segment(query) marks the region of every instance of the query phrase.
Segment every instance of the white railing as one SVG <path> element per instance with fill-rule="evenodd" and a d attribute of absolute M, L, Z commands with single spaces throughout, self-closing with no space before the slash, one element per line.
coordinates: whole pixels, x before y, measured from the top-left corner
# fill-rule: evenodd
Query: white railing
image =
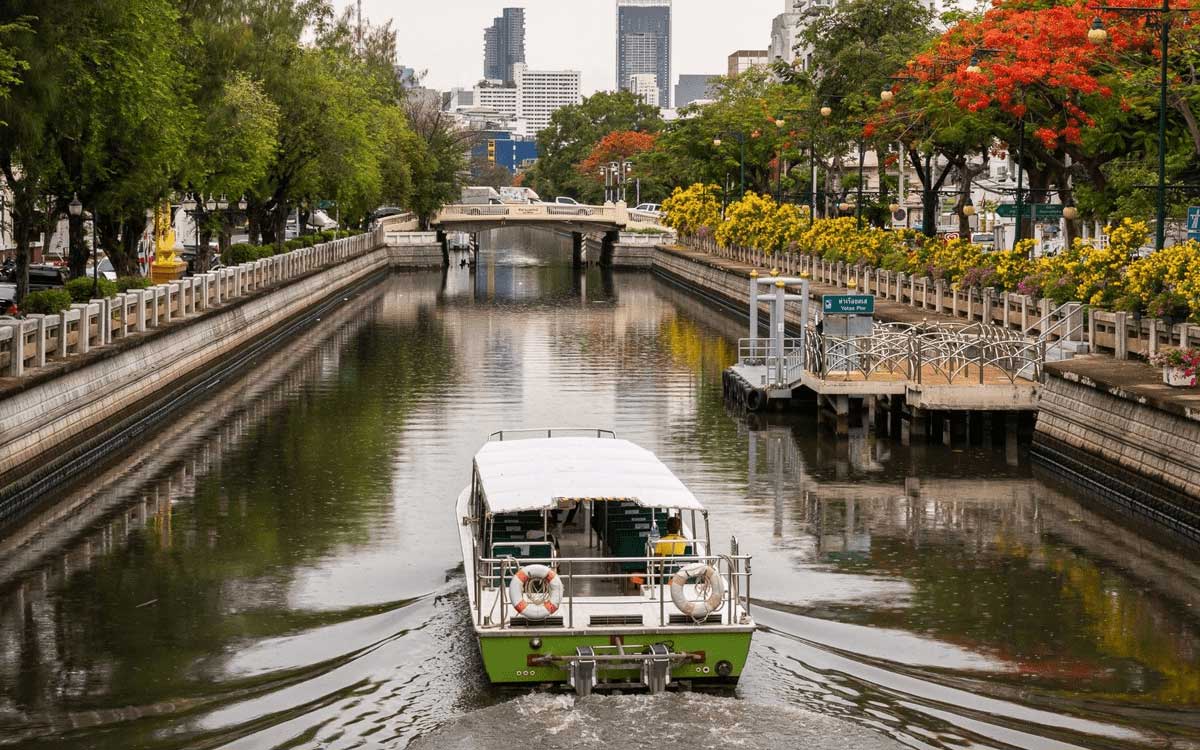
<path fill-rule="evenodd" d="M 381 244 L 382 230 L 309 247 L 141 289 L 131 290 L 108 298 L 73 304 L 69 309 L 54 315 L 31 314 L 22 319 L 0 318 L 0 374 L 12 377 L 26 376 L 57 362 L 82 355 L 140 333 L 229 304 L 238 299 L 307 275 L 311 272 L 341 263 L 369 252 Z"/>
<path fill-rule="evenodd" d="M 625 225 L 628 220 L 628 213 L 626 209 L 616 206 L 599 206 L 556 204 L 453 204 L 442 207 L 433 223 L 440 224 L 450 221 L 458 222 L 475 220 L 484 221 L 499 218 L 515 221 L 560 221 L 567 222 L 580 220 Z"/>

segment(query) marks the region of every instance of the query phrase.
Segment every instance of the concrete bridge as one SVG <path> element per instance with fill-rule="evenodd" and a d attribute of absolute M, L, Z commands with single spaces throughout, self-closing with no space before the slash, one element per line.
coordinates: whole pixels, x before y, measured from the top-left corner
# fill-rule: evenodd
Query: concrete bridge
<path fill-rule="evenodd" d="M 551 204 L 514 204 L 494 205 L 472 204 L 453 204 L 442 207 L 431 223 L 433 228 L 444 231 L 477 232 L 516 226 L 541 228 L 578 233 L 598 232 L 605 233 L 625 228 L 630 222 L 629 212 L 624 205 L 608 205 L 602 206 Z"/>

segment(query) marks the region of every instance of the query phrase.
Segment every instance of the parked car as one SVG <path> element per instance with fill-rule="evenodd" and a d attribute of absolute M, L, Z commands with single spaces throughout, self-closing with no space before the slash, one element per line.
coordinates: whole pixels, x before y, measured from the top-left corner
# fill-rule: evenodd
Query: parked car
<path fill-rule="evenodd" d="M 660 204 L 648 203 L 643 203 L 636 206 L 633 210 L 641 212 L 650 213 L 657 215 L 661 215 L 661 208 Z"/>
<path fill-rule="evenodd" d="M 29 266 L 29 291 L 33 292 L 64 287 L 67 281 L 64 269 L 52 265 L 40 264 Z"/>
<path fill-rule="evenodd" d="M 109 259 L 105 258 L 100 260 L 98 265 L 99 273 L 99 277 L 104 278 L 110 281 L 115 281 L 118 276 L 112 263 Z M 85 269 L 84 275 L 90 279 L 93 275 L 93 269 L 90 263 Z"/>
<path fill-rule="evenodd" d="M 995 235 L 991 232 L 973 232 L 970 236 L 970 240 L 971 244 L 981 246 L 985 252 L 989 252 L 993 250 L 995 246 Z"/>
<path fill-rule="evenodd" d="M 0 283 L 0 315 L 11 316 L 18 314 L 18 309 L 15 303 L 16 295 L 16 285 L 12 283 Z"/>

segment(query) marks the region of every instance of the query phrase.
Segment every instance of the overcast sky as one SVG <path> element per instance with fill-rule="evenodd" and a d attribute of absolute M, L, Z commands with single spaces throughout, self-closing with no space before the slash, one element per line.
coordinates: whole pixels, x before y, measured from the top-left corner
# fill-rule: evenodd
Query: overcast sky
<path fill-rule="evenodd" d="M 504 6 L 526 8 L 526 58 L 531 68 L 581 70 L 584 94 L 615 87 L 615 0 L 527 0 L 520 2 L 497 0 L 363 0 L 363 15 L 373 21 L 394 17 L 398 35 L 401 63 L 428 72 L 425 85 L 442 91 L 455 86 L 470 87 L 482 77 L 483 31 Z M 675 0 L 673 7 L 673 33 L 672 88 L 681 73 L 725 73 L 727 56 L 737 49 L 765 49 L 769 46 L 772 18 L 784 10 L 785 0 Z M 355 4 L 353 0 L 335 0 L 341 8 Z"/>

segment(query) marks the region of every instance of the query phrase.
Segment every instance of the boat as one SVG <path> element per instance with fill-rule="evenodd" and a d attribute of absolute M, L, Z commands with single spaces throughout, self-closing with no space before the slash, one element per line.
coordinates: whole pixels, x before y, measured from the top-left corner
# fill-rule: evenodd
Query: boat
<path fill-rule="evenodd" d="M 653 453 L 605 429 L 504 430 L 493 434 L 474 457 L 471 483 L 461 492 L 456 507 L 472 625 L 489 681 L 501 685 L 547 685 L 570 688 L 583 697 L 597 690 L 642 688 L 657 694 L 673 686 L 735 685 L 744 669 L 755 624 L 750 612 L 750 556 L 740 554 L 736 537 L 731 538 L 728 554 L 716 554 L 711 543 L 708 513 L 699 500 Z"/>

